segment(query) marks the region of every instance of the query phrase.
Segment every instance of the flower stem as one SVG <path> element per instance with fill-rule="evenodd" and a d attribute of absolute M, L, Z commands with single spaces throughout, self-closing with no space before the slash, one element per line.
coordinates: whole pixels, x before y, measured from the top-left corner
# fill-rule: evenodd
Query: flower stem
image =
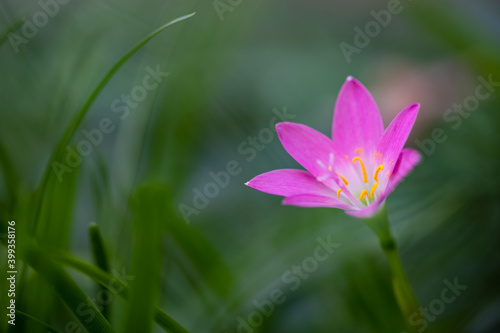
<path fill-rule="evenodd" d="M 410 317 L 414 312 L 418 313 L 419 305 L 409 283 L 401 262 L 397 247 L 391 232 L 386 210 L 384 206 L 376 216 L 364 220 L 367 224 L 375 233 L 378 237 L 382 248 L 389 264 L 392 276 L 392 284 L 395 296 L 399 307 L 403 315 L 408 326 Z"/>

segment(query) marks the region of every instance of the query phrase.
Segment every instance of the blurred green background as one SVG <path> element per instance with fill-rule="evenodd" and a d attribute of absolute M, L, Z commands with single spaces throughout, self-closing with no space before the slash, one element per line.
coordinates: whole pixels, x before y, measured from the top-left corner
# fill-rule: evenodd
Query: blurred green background
<path fill-rule="evenodd" d="M 16 305 L 18 312 L 15 327 L 1 320 L 0 332 L 83 332 L 97 322 L 89 306 L 70 295 L 51 265 L 63 266 L 69 277 L 100 309 L 117 332 L 162 332 L 153 321 L 154 306 L 158 306 L 191 332 L 401 332 L 407 329 L 392 294 L 389 269 L 375 237 L 362 222 L 333 209 L 280 206 L 281 198 L 254 191 L 243 184 L 258 174 L 280 168 L 301 168 L 283 149 L 270 123 L 286 111 L 288 121 L 303 123 L 330 135 L 333 107 L 339 90 L 348 74 L 365 83 L 379 105 L 386 125 L 406 104 L 421 103 L 419 118 L 407 145 L 421 150 L 424 160 L 387 200 L 388 213 L 407 273 L 422 307 L 431 308 L 431 315 L 412 326 L 423 332 L 500 332 L 500 173 L 500 83 L 481 88 L 490 95 L 474 104 L 477 88 L 484 80 L 500 81 L 500 7 L 498 1 L 401 1 L 396 13 L 383 17 L 394 1 L 259 0 L 181 1 L 0 1 L 0 211 L 2 223 L 0 255 L 0 305 L 6 315 L 8 303 L 6 221 L 16 220 L 17 267 Z M 112 76 L 85 113 L 78 113 L 107 73 L 138 41 L 167 22 L 196 11 L 196 15 L 166 29 L 137 50 Z M 115 276 L 128 287 L 128 302 L 96 284 L 75 260 L 108 272 L 104 279 Z M 318 245 L 329 240 L 337 245 L 326 260 L 309 265 Z M 439 302 L 447 282 L 468 286 L 450 303 Z M 226 169 L 229 164 L 234 172 L 222 186 L 216 185 L 212 176 Z M 346 58 L 343 48 L 347 44 L 356 49 Z M 458 112 L 457 105 L 472 102 L 466 111 Z M 67 151 L 86 151 L 80 160 Z M 372 29 L 364 39 L 357 34 L 368 27 Z M 53 161 L 67 166 L 55 173 Z M 69 145 L 56 148 L 65 136 Z M 209 197 L 199 198 L 208 185 Z"/>

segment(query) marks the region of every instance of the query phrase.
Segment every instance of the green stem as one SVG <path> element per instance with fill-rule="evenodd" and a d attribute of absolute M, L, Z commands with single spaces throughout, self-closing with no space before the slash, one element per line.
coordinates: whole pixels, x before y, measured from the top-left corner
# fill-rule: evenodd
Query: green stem
<path fill-rule="evenodd" d="M 383 251 L 388 261 L 392 275 L 392 285 L 397 302 L 400 309 L 408 326 L 409 320 L 411 315 L 416 312 L 418 313 L 419 305 L 413 292 L 408 280 L 401 262 L 397 247 L 391 232 L 386 210 L 384 206 L 379 213 L 373 217 L 365 220 L 366 224 L 373 230 L 378 237 Z"/>

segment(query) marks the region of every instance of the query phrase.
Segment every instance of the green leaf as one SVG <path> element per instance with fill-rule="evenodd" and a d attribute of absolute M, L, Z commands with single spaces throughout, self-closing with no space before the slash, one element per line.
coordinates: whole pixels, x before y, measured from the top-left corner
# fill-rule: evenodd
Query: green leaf
<path fill-rule="evenodd" d="M 206 284 L 215 292 L 221 296 L 225 296 L 229 294 L 232 289 L 234 280 L 232 273 L 227 266 L 211 243 L 207 239 L 195 226 L 188 225 L 175 214 L 172 206 L 170 205 L 169 218 L 164 220 L 164 224 L 168 234 L 171 238 L 183 252 L 199 277 L 192 277 L 193 270 L 185 267 L 187 261 L 183 258 L 179 258 L 178 263 L 188 277 L 196 280 L 201 277 Z M 192 287 L 197 287 L 195 282 Z"/>
<path fill-rule="evenodd" d="M 94 281 L 109 289 L 113 293 L 127 300 L 128 299 L 129 289 L 122 281 L 110 274 L 94 266 L 80 260 L 70 255 L 64 255 L 55 259 L 60 261 L 63 264 L 74 269 L 87 276 Z M 155 308 L 154 318 L 157 324 L 165 330 L 165 331 L 175 333 L 190 333 L 167 314 L 159 308 Z M 110 285 L 112 281 L 113 285 Z"/>
<path fill-rule="evenodd" d="M 11 160 L 8 155 L 7 151 L 2 142 L 0 140 L 0 165 L 3 175 L 4 180 L 9 194 L 9 199 L 13 202 L 16 198 L 16 194 L 19 182 L 19 176 L 16 170 L 13 165 Z"/>
<path fill-rule="evenodd" d="M 74 199 L 76 191 L 80 168 L 76 168 L 72 173 L 68 175 L 66 181 L 62 183 L 58 183 L 55 181 L 49 181 L 46 194 L 51 200 L 45 201 L 38 217 L 39 225 L 35 236 L 37 244 L 46 251 L 51 252 L 58 252 L 67 250 L 71 233 Z M 27 274 L 20 274 L 19 285 L 21 286 L 20 291 L 23 301 L 22 305 L 24 310 L 34 316 L 43 320 L 48 321 L 52 318 L 54 311 L 57 311 L 57 296 L 54 292 L 53 288 L 47 283 L 45 278 L 37 274 L 30 276 Z M 28 330 L 35 332 L 43 332 L 39 329 L 38 325 L 34 326 L 32 322 L 27 322 Z M 38 295 L 45 302 L 40 302 L 38 298 L 26 297 L 33 294 Z M 49 176 L 55 178 L 54 173 Z M 19 239 L 23 239 L 22 236 L 18 235 Z"/>
<path fill-rule="evenodd" d="M 72 137 L 86 115 L 91 106 L 97 97 L 114 75 L 132 55 L 136 52 L 151 39 L 167 28 L 177 23 L 192 17 L 196 13 L 192 13 L 173 20 L 152 32 L 140 41 L 125 54 L 109 71 L 93 91 L 80 110 L 76 114 L 71 123 L 70 123 L 53 151 L 48 163 L 45 169 L 41 184 L 40 185 L 36 207 L 36 215 L 38 217 L 44 201 L 47 198 L 45 194 L 49 185 L 50 175 L 52 172 L 53 164 L 59 161 L 63 160 L 66 146 L 68 145 Z M 31 229 L 33 233 L 36 229 L 38 220 L 35 220 Z"/>
<path fill-rule="evenodd" d="M 108 256 L 102 235 L 100 230 L 97 224 L 92 223 L 89 228 L 89 236 L 92 248 L 93 255 L 96 265 L 101 269 L 109 273 L 110 270 Z M 102 314 L 109 320 L 111 312 L 111 303 L 106 303 L 102 305 Z M 108 292 L 107 288 L 99 286 L 100 287 L 98 293 L 104 294 Z"/>
<path fill-rule="evenodd" d="M 37 324 L 50 332 L 55 333 L 63 333 L 48 324 L 42 320 L 28 314 L 16 309 L 16 314 L 18 314 L 36 323 Z"/>
<path fill-rule="evenodd" d="M 93 255 L 96 265 L 104 271 L 109 272 L 109 265 L 108 256 L 102 235 L 100 230 L 97 224 L 93 223 L 89 226 L 89 236 L 92 247 Z"/>
<path fill-rule="evenodd" d="M 63 301 L 73 313 L 83 326 L 90 332 L 101 333 L 114 332 L 111 326 L 87 295 L 83 292 L 62 267 L 51 259 L 49 253 L 34 245 L 27 247 L 25 254 L 25 261 L 42 276 L 45 278 L 48 283 L 52 286 Z M 89 320 L 89 314 L 92 314 L 92 320 Z M 84 309 L 87 311 L 80 311 Z"/>
<path fill-rule="evenodd" d="M 131 283 L 129 302 L 127 304 L 124 320 L 122 328 L 122 332 L 151 332 L 153 328 L 154 306 L 158 301 L 158 295 L 160 294 L 161 280 L 161 253 L 163 252 L 161 241 L 161 221 L 166 218 L 166 211 L 164 203 L 165 197 L 165 189 L 159 185 L 141 186 L 133 200 L 133 208 L 135 217 L 134 222 L 134 234 L 135 238 L 131 273 L 134 278 Z"/>

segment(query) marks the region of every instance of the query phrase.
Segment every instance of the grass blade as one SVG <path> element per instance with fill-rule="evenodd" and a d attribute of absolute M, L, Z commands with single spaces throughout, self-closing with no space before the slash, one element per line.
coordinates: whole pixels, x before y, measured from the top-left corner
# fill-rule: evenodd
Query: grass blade
<path fill-rule="evenodd" d="M 3 172 L 3 176 L 4 180 L 9 196 L 9 200 L 12 204 L 11 207 L 13 207 L 17 196 L 17 192 L 19 181 L 19 176 L 9 156 L 5 147 L 0 140 L 0 168 Z"/>
<path fill-rule="evenodd" d="M 62 267 L 51 259 L 48 253 L 33 244 L 26 249 L 25 258 L 26 262 L 41 275 L 46 279 L 48 283 L 52 286 L 63 301 L 73 313 L 80 322 L 89 332 L 102 333 L 114 332 L 111 326 L 87 295 L 83 292 Z M 93 319 L 89 321 L 88 313 L 93 314 Z M 81 311 L 82 307 L 87 309 L 89 311 Z"/>
<path fill-rule="evenodd" d="M 69 143 L 76 130 L 81 123 L 91 106 L 97 97 L 114 75 L 129 58 L 151 39 L 167 28 L 177 23 L 185 20 L 195 15 L 195 13 L 192 13 L 173 20 L 155 30 L 140 41 L 125 54 L 108 72 L 91 94 L 82 107 L 77 113 L 67 128 L 53 151 L 45 170 L 40 186 L 38 196 L 38 200 L 36 206 L 36 217 L 31 229 L 33 233 L 36 229 L 37 223 L 40 211 L 46 196 L 44 195 L 50 178 L 51 169 L 54 163 L 63 157 L 64 153 L 64 149 Z"/>
<path fill-rule="evenodd" d="M 57 181 L 49 181 L 45 194 L 51 200 L 45 200 L 41 209 L 38 219 L 38 227 L 36 231 L 35 240 L 36 244 L 45 251 L 50 252 L 55 252 L 66 251 L 69 247 L 75 198 L 80 177 L 80 167 L 77 167 L 67 178 L 64 183 L 57 183 Z M 39 274 L 34 274 L 30 279 L 27 274 L 22 274 L 20 280 L 21 294 L 35 294 L 45 301 L 40 303 L 39 299 L 27 297 L 23 298 L 23 309 L 31 315 L 49 322 L 57 306 L 57 296 L 54 292 L 53 288 L 49 285 L 44 277 Z M 27 322 L 27 330 L 31 332 L 38 333 L 42 333 L 37 324 L 35 327 L 33 322 Z M 50 178 L 55 177 L 51 173 Z"/>
<path fill-rule="evenodd" d="M 161 278 L 161 255 L 162 251 L 161 232 L 161 222 L 166 216 L 166 210 L 163 201 L 165 197 L 165 190 L 160 186 L 151 185 L 153 186 L 141 186 L 138 190 L 133 202 L 134 217 L 134 234 L 135 238 L 133 255 L 132 260 L 132 273 L 135 277 L 131 284 L 129 301 L 126 306 L 124 320 L 122 324 L 122 332 L 126 333 L 143 332 L 152 332 L 154 319 L 154 306 L 158 301 L 158 295 L 160 294 Z"/>
<path fill-rule="evenodd" d="M 109 289 L 113 293 L 127 300 L 128 300 L 129 289 L 124 283 L 114 276 L 98 268 L 70 255 L 64 255 L 59 258 L 55 258 L 63 264 L 85 275 L 94 281 Z M 190 333 L 171 317 L 158 307 L 156 307 L 155 310 L 154 318 L 157 324 L 167 332 L 178 333 Z M 113 285 L 110 285 L 112 281 Z"/>
<path fill-rule="evenodd" d="M 89 236 L 91 244 L 94 259 L 95 263 L 98 267 L 104 271 L 109 273 L 110 271 L 108 256 L 102 235 L 100 230 L 97 224 L 92 223 L 89 228 Z M 102 308 L 101 312 L 108 321 L 110 319 L 111 309 L 111 303 L 102 304 Z M 108 289 L 99 285 L 99 289 L 98 294 L 100 293 L 104 294 L 108 292 Z"/>
<path fill-rule="evenodd" d="M 16 313 L 36 323 L 48 331 L 52 333 L 63 333 L 41 320 L 35 317 L 23 312 L 19 310 L 16 310 Z"/>

